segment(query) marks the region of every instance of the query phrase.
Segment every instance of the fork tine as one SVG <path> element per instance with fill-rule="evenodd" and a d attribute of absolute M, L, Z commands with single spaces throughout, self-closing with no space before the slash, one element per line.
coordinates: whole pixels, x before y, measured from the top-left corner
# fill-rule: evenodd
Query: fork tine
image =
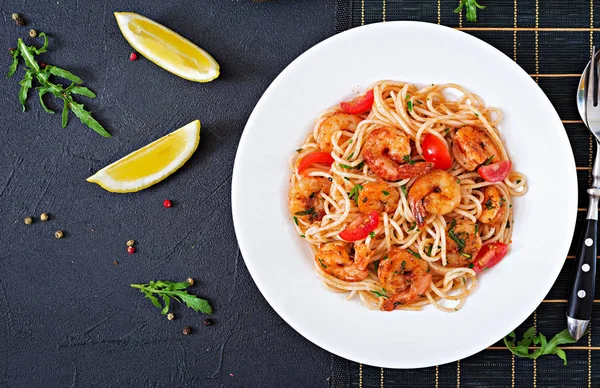
<path fill-rule="evenodd" d="M 598 73 L 597 66 L 598 66 L 596 58 L 596 48 L 594 45 L 592 55 L 590 68 L 591 72 L 592 88 L 591 87 L 593 94 L 593 106 L 596 107 L 598 106 Z"/>
<path fill-rule="evenodd" d="M 597 125 L 600 118 L 600 109 L 597 105 L 598 74 L 597 70 L 596 49 L 594 45 L 588 73 L 587 88 L 586 94 L 585 115 L 589 126 L 593 121 Z M 591 127 L 590 125 L 590 129 L 594 132 Z"/>

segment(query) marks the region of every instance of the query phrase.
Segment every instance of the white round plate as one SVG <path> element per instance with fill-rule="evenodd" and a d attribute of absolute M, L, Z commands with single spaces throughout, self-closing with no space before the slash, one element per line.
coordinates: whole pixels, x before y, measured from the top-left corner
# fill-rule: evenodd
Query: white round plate
<path fill-rule="evenodd" d="M 248 121 L 240 142 L 234 166 L 232 186 L 232 212 L 238 242 L 248 269 L 261 292 L 277 313 L 299 333 L 317 345 L 344 358 L 376 366 L 394 368 L 419 368 L 451 362 L 477 353 L 499 340 L 525 320 L 541 302 L 551 288 L 563 265 L 571 242 L 577 212 L 577 185 L 574 158 L 561 120 L 546 96 L 526 72 L 495 48 L 467 34 L 442 26 L 416 22 L 387 22 L 353 29 L 330 38 L 302 54 L 279 75 L 260 99 Z M 357 300 L 345 301 L 345 295 L 327 291 L 314 274 L 312 254 L 306 242 L 295 233 L 287 206 L 290 174 L 288 161 L 312 127 L 320 111 L 356 95 L 357 91 L 382 78 L 421 84 L 459 83 L 482 97 L 486 104 L 500 108 L 505 114 L 501 129 L 515 168 L 528 176 L 530 189 L 527 195 L 515 201 L 513 244 L 508 256 L 491 270 L 479 276 L 478 287 L 460 311 L 452 313 L 441 312 L 431 306 L 416 312 L 399 311 L 385 312 L 368 310 Z"/>

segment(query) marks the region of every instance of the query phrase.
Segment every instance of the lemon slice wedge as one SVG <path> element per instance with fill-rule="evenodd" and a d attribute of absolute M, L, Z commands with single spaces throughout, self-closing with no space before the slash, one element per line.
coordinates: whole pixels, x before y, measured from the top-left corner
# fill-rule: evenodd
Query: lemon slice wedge
<path fill-rule="evenodd" d="M 132 47 L 148 59 L 164 69 L 187 80 L 198 82 L 207 82 L 219 77 L 219 66 L 212 56 L 198 46 L 166 27 L 152 20 L 138 14 L 130 12 L 116 12 L 114 14 L 122 34 Z"/>
<path fill-rule="evenodd" d="M 96 183 L 109 192 L 126 193 L 139 191 L 155 184 L 166 178 L 182 166 L 192 155 L 197 148 L 200 140 L 200 123 L 198 119 L 173 132 L 133 152 L 119 160 L 105 167 L 86 180 L 90 182 Z"/>

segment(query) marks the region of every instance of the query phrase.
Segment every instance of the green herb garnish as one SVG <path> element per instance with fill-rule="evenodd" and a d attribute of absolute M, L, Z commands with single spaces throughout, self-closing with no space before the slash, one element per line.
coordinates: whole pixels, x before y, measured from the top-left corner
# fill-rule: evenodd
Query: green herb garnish
<path fill-rule="evenodd" d="M 388 191 L 382 190 L 381 193 L 386 196 L 390 195 L 390 193 Z"/>
<path fill-rule="evenodd" d="M 339 164 L 339 166 L 345 169 L 352 169 L 353 167 L 343 164 Z"/>
<path fill-rule="evenodd" d="M 157 281 L 151 281 L 147 284 L 131 284 L 131 287 L 138 289 L 152 302 L 152 304 L 161 310 L 161 314 L 167 314 L 169 310 L 171 298 L 181 303 L 185 303 L 190 308 L 198 312 L 202 312 L 208 314 L 212 314 L 212 308 L 208 301 L 191 294 L 188 294 L 186 290 L 190 285 L 187 281 L 183 282 L 175 282 L 159 280 Z M 164 306 L 158 301 L 158 295 L 163 299 Z"/>
<path fill-rule="evenodd" d="M 519 184 L 521 181 L 519 178 L 516 182 L 516 184 Z"/>
<path fill-rule="evenodd" d="M 450 130 L 451 129 L 447 128 L 444 130 L 444 136 L 447 136 Z"/>
<path fill-rule="evenodd" d="M 327 269 L 327 264 L 326 266 L 321 258 L 318 258 L 318 260 L 320 264 L 323 269 Z"/>
<path fill-rule="evenodd" d="M 354 200 L 357 205 L 358 203 L 358 199 L 360 192 L 363 188 L 363 186 L 359 184 L 356 184 L 352 189 L 349 194 L 349 198 Z"/>
<path fill-rule="evenodd" d="M 12 53 L 12 60 L 7 77 L 11 78 L 17 70 L 19 63 L 19 58 L 23 59 L 25 70 L 24 78 L 19 82 L 21 86 L 18 97 L 24 111 L 26 111 L 26 102 L 29 91 L 33 86 L 34 78 L 39 85 L 37 89 L 40 103 L 45 112 L 52 114 L 56 113 L 45 105 L 43 98 L 48 92 L 63 101 L 63 109 L 61 117 L 61 124 L 63 128 L 67 127 L 69 110 L 73 112 L 80 120 L 84 124 L 104 137 L 112 136 L 103 128 L 101 124 L 92 117 L 90 112 L 85 109 L 84 105 L 77 102 L 73 99 L 73 95 L 81 95 L 90 98 L 95 98 L 96 94 L 86 87 L 78 85 L 84 82 L 73 73 L 55 66 L 47 65 L 43 69 L 33 56 L 47 52 L 48 38 L 42 31 L 38 36 L 44 39 L 43 47 L 27 46 L 19 37 L 17 47 Z M 67 88 L 50 80 L 51 76 L 63 78 L 72 82 Z"/>
<path fill-rule="evenodd" d="M 354 152 L 352 152 L 347 158 L 347 160 L 349 160 L 354 156 Z"/>
<path fill-rule="evenodd" d="M 405 102 L 406 101 L 410 100 L 411 96 L 410 94 L 407 94 L 405 98 Z"/>
<path fill-rule="evenodd" d="M 510 228 L 510 221 L 507 221 L 506 228 Z"/>
<path fill-rule="evenodd" d="M 405 196 L 407 196 L 408 195 L 408 191 L 405 185 L 402 185 L 401 188 L 402 191 Z"/>
<path fill-rule="evenodd" d="M 408 109 L 411 113 L 413 110 L 413 105 L 412 101 L 409 100 L 407 104 Z"/>
<path fill-rule="evenodd" d="M 296 225 L 297 227 L 298 225 L 298 220 L 296 216 L 293 216 L 293 220 Z"/>
<path fill-rule="evenodd" d="M 406 155 L 403 157 L 403 161 L 411 165 L 414 165 L 416 162 L 415 161 L 411 159 L 410 155 Z"/>
<path fill-rule="evenodd" d="M 387 298 L 387 294 L 385 289 L 383 288 L 382 287 L 382 292 L 380 292 L 372 290 L 370 291 L 373 293 L 377 296 L 380 297 Z"/>
<path fill-rule="evenodd" d="M 372 239 L 373 238 L 375 237 L 375 232 L 370 232 L 369 235 Z"/>
<path fill-rule="evenodd" d="M 413 251 L 409 248 L 406 249 L 406 250 L 415 257 L 421 259 L 421 257 L 419 253 Z M 404 268 L 405 263 L 403 260 L 403 270 Z"/>
<path fill-rule="evenodd" d="M 311 215 L 309 216 L 317 215 L 316 211 L 315 211 L 314 207 L 312 207 L 306 210 L 294 213 L 294 215 L 298 216 L 302 216 Z"/>
<path fill-rule="evenodd" d="M 414 228 L 415 230 L 416 224 L 417 226 L 416 222 L 413 222 L 409 228 L 408 227 L 408 231 L 412 231 Z"/>
<path fill-rule="evenodd" d="M 364 166 L 364 162 L 362 162 L 358 164 L 355 168 L 355 169 L 360 170 L 362 170 Z"/>
<path fill-rule="evenodd" d="M 477 234 L 478 232 L 478 224 L 475 224 L 475 232 L 473 233 Z"/>
<path fill-rule="evenodd" d="M 474 264 L 472 263 L 470 264 L 469 264 L 468 268 L 472 269 L 474 266 Z"/>
<path fill-rule="evenodd" d="M 523 339 L 515 344 L 516 336 L 514 331 L 508 334 L 504 339 L 504 343 L 511 352 L 517 356 L 526 358 L 535 359 L 542 355 L 555 354 L 564 361 L 564 365 L 567 365 L 567 360 L 565 352 L 557 346 L 564 344 L 575 343 L 578 341 L 571 337 L 567 329 L 564 330 L 557 334 L 548 342 L 543 334 L 535 335 L 535 327 L 531 327 L 523 334 Z M 532 343 L 539 346 L 534 349 L 531 353 L 529 347 Z"/>
<path fill-rule="evenodd" d="M 489 199 L 485 202 L 485 206 L 487 210 L 490 210 L 494 208 L 493 203 L 491 199 Z"/>
<path fill-rule="evenodd" d="M 297 154 L 298 153 L 302 152 L 303 149 L 301 148 L 297 149 L 296 150 Z"/>
<path fill-rule="evenodd" d="M 427 254 L 430 258 L 431 257 L 433 248 L 433 244 L 430 244 L 428 250 Z"/>
<path fill-rule="evenodd" d="M 374 261 L 373 264 L 375 272 L 377 272 L 379 267 L 380 261 L 378 260 L 376 261 Z"/>
<path fill-rule="evenodd" d="M 489 165 L 495 156 L 496 155 L 493 155 L 491 156 L 484 161 L 483 166 L 485 166 Z"/>
<path fill-rule="evenodd" d="M 463 253 L 462 252 L 465 246 L 465 241 L 459 237 L 460 233 L 458 235 L 454 233 L 454 228 L 456 225 L 456 221 L 454 218 L 451 222 L 448 232 L 449 237 L 456 243 L 459 249 L 459 253 Z"/>

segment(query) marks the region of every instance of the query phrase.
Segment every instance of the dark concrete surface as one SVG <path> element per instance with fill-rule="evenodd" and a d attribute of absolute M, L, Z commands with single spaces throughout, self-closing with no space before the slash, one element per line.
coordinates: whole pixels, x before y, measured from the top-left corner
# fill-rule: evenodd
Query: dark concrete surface
<path fill-rule="evenodd" d="M 60 128 L 60 114 L 51 116 L 41 110 L 36 93 L 30 94 L 27 113 L 22 113 L 17 97 L 22 70 L 12 79 L 0 78 L 0 341 L 0 387 L 326 387 L 330 373 L 330 355 L 302 338 L 269 307 L 251 279 L 237 247 L 230 210 L 230 184 L 235 151 L 246 120 L 261 94 L 281 70 L 306 49 L 333 34 L 333 1 L 324 0 L 276 0 L 260 3 L 244 0 L 180 1 L 139 0 L 117 1 L 32 1 L 0 0 L 2 51 L 16 45 L 17 37 L 26 37 L 30 27 L 50 34 L 50 49 L 41 59 L 74 72 L 99 96 L 94 100 L 79 98 L 114 136 L 105 140 L 72 117 L 66 129 Z M 196 153 L 183 168 L 164 182 L 135 194 L 112 194 L 84 179 L 109 163 L 195 119 L 202 121 L 202 140 Z M 114 11 L 134 11 L 165 24 L 210 52 L 221 65 L 221 77 L 207 84 L 192 83 L 170 74 L 142 57 L 133 63 L 127 60 L 132 49 L 121 35 L 113 16 Z M 204 327 L 204 315 L 175 304 L 176 321 L 168 321 L 129 283 L 144 283 L 154 279 L 185 280 L 189 275 L 197 279 L 193 292 L 210 300 L 214 308 L 214 326 Z M 29 24 L 18 29 L 11 19 L 11 12 L 20 12 Z M 129 239 L 137 240 L 137 253 L 128 256 L 124 243 Z M 181 332 L 185 324 L 194 327 L 193 335 L 184 336 Z M 175 203 L 172 209 L 164 209 L 162 203 L 167 197 Z M 54 230 L 65 230 L 65 239 L 55 239 Z M 59 108 L 55 97 L 47 97 L 49 107 Z M 48 211 L 52 219 L 43 223 L 38 217 Z M 2 73 L 7 71 L 11 59 L 6 53 Z M 33 225 L 24 225 L 25 216 L 35 216 Z M 256 231 L 257 237 L 270 231 Z"/>

